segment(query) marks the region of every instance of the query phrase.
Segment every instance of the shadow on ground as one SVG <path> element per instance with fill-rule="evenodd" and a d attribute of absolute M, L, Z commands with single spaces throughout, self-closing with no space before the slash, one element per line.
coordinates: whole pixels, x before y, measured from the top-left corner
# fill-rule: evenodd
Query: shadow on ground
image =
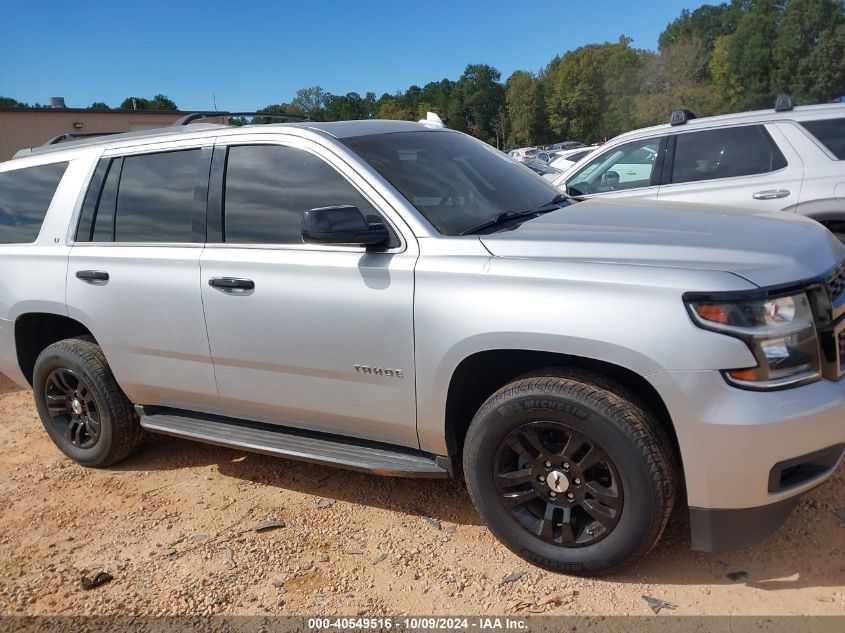
<path fill-rule="evenodd" d="M 689 520 L 684 507 L 676 507 L 663 538 L 649 555 L 636 565 L 605 579 L 612 582 L 693 585 L 743 584 L 764 590 L 781 590 L 805 587 L 839 587 L 845 584 L 845 528 L 829 509 L 832 491 L 842 491 L 842 473 L 841 469 L 834 479 L 812 492 L 776 534 L 760 544 L 734 552 L 709 554 L 690 551 Z M 461 481 L 449 480 L 386 478 L 154 435 L 133 457 L 115 469 L 126 471 L 176 470 L 215 465 L 222 476 L 272 487 L 410 515 L 422 516 L 465 526 L 483 526 Z M 806 561 L 811 558 L 823 561 L 816 567 L 808 567 Z M 845 506 L 845 500 L 834 495 L 833 502 Z M 738 574 L 736 581 L 728 574 Z"/>

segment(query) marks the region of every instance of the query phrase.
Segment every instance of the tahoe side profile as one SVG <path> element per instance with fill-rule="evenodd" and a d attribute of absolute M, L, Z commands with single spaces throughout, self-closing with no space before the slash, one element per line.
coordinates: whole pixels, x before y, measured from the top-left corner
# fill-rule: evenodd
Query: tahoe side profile
<path fill-rule="evenodd" d="M 745 546 L 777 530 L 803 494 L 833 474 L 845 450 L 845 246 L 823 226 L 805 217 L 672 202 L 608 199 L 575 202 L 540 177 L 478 140 L 435 124 L 381 121 L 242 126 L 198 124 L 57 143 L 20 152 L 0 169 L 0 372 L 32 390 L 45 430 L 63 453 L 85 466 L 106 467 L 130 455 L 146 431 L 337 467 L 401 477 L 463 477 L 481 517 L 510 550 L 541 567 L 572 574 L 601 574 L 639 560 L 657 543 L 676 502 L 689 507 L 693 548 L 706 551 Z"/>

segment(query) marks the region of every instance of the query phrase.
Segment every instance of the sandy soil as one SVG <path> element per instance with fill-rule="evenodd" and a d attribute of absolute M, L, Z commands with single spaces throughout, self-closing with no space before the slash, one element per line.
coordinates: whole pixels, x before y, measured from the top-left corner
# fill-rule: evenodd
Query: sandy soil
<path fill-rule="evenodd" d="M 643 563 L 614 577 L 593 581 L 540 571 L 505 550 L 481 524 L 461 483 L 446 481 L 386 479 L 160 437 L 149 439 L 134 456 L 112 469 L 88 471 L 61 455 L 44 433 L 29 395 L 0 378 L 0 614 L 304 614 L 315 615 L 478 614 L 650 614 L 644 594 L 678 605 L 673 614 L 845 614 L 845 523 L 834 513 L 845 508 L 845 468 L 803 500 L 784 528 L 763 544 L 734 553 L 706 555 L 689 551 L 688 526 L 682 512 L 676 513 L 661 544 Z M 87 592 L 79 580 L 102 571 L 112 574 L 114 581 Z M 268 520 L 285 522 L 283 527 L 257 532 L 250 528 Z M 726 574 L 745 571 L 746 576 L 733 581 Z"/>

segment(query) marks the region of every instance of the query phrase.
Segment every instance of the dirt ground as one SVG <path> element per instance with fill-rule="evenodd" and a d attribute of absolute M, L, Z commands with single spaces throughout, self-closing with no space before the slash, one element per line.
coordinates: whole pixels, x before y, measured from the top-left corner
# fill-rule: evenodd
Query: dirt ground
<path fill-rule="evenodd" d="M 160 437 L 149 440 L 130 459 L 108 470 L 88 470 L 61 455 L 44 433 L 29 395 L 0 378 L 0 615 L 42 615 L 124 614 L 129 615 L 289 614 L 302 615 L 493 614 L 650 615 L 644 595 L 676 604 L 673 614 L 770 615 L 845 614 L 845 511 L 845 468 L 803 500 L 784 528 L 764 543 L 735 553 L 712 555 L 690 552 L 687 520 L 677 511 L 662 542 L 644 562 L 614 577 L 596 580 L 554 575 L 529 565 L 501 546 L 481 524 L 462 485 L 456 482 L 381 478 Z M 89 591 L 82 590 L 80 576 L 92 577 L 102 570 L 112 575 L 114 581 Z M 285 526 L 259 531 L 251 529 L 266 521 L 283 522 Z M 727 575 L 743 571 L 735 582 Z"/>

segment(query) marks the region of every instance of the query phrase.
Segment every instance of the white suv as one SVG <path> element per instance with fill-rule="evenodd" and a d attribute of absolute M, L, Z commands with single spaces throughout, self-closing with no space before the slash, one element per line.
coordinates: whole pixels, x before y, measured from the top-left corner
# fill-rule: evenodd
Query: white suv
<path fill-rule="evenodd" d="M 763 211 L 784 211 L 802 214 L 821 222 L 845 241 L 845 103 L 793 107 L 789 99 L 781 96 L 774 110 L 756 111 L 697 119 L 687 110 L 674 111 L 669 124 L 640 129 L 618 136 L 562 174 L 554 183 L 571 195 L 588 197 L 608 196 L 710 203 L 743 207 Z"/>

